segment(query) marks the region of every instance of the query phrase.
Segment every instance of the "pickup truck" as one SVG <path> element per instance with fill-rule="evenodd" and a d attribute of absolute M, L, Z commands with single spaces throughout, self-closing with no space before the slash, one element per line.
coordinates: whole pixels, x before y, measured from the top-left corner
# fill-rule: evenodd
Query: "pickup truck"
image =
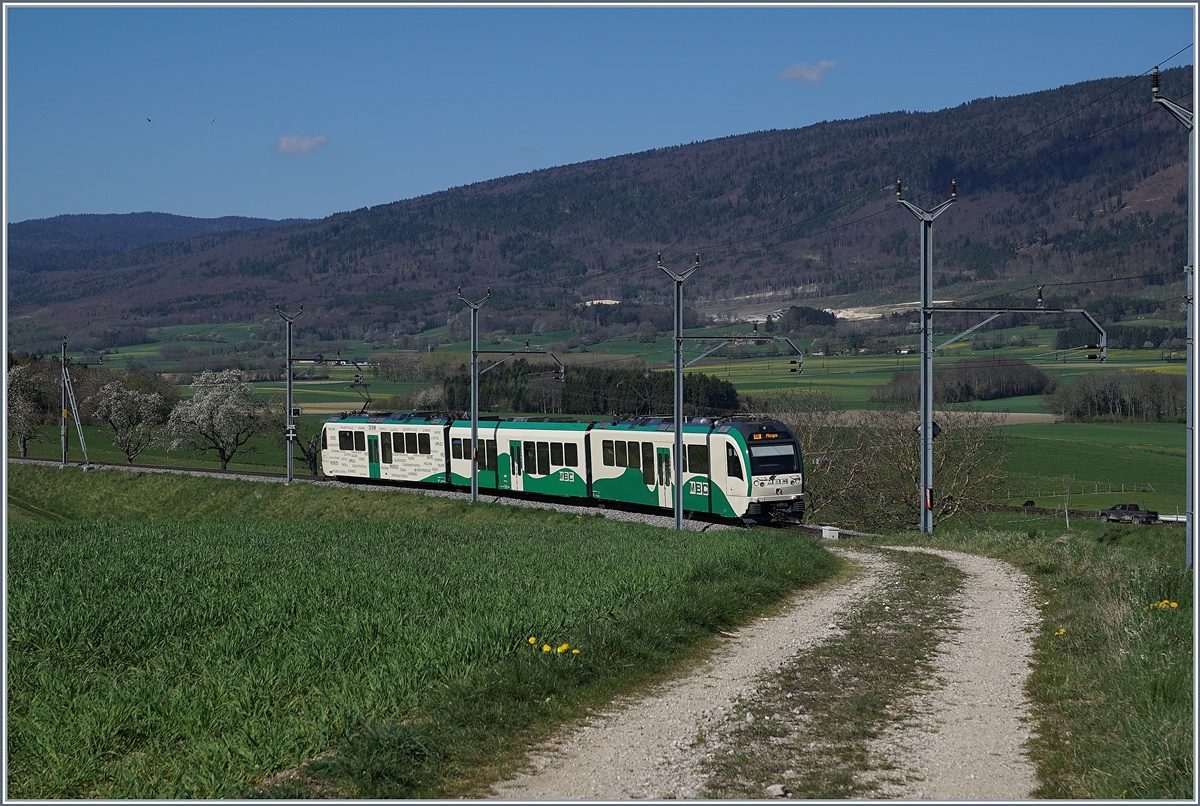
<path fill-rule="evenodd" d="M 1137 504 L 1118 504 L 1111 507 L 1100 510 L 1098 518 L 1102 521 L 1126 521 L 1138 524 L 1157 523 L 1158 515 L 1157 511 L 1141 510 Z"/>

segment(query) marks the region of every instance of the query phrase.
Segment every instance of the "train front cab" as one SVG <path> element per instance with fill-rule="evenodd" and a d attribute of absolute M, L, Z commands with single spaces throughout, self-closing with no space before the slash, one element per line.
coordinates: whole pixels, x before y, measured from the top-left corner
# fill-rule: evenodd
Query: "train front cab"
<path fill-rule="evenodd" d="M 775 421 L 735 421 L 719 426 L 714 436 L 721 438 L 726 459 L 724 476 L 727 496 L 732 507 L 744 521 L 764 523 L 802 520 L 804 511 L 803 484 L 803 464 L 797 440 L 787 427 Z"/>

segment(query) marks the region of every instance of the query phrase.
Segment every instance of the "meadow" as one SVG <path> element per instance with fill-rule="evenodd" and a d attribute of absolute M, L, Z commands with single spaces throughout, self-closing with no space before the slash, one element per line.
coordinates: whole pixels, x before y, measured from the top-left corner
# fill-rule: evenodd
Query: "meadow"
<path fill-rule="evenodd" d="M 1009 485 L 998 497 L 1013 506 L 1031 499 L 1040 507 L 1064 507 L 1094 511 L 1116 503 L 1135 503 L 1168 516 L 1182 513 L 1185 508 L 1186 456 L 1186 426 L 1176 423 L 1107 424 L 1099 423 L 1036 423 L 1006 426 L 1012 450 L 1008 463 Z"/>
<path fill-rule="evenodd" d="M 770 606 L 788 592 L 826 579 L 839 565 L 810 538 L 784 533 L 672 531 L 549 512 L 412 495 L 109 471 L 9 466 L 8 553 L 9 798 L 191 798 L 287 795 L 270 777 L 327 751 L 338 750 L 322 775 L 356 796 L 422 797 L 456 791 L 584 709 L 663 674 L 726 630 Z"/>

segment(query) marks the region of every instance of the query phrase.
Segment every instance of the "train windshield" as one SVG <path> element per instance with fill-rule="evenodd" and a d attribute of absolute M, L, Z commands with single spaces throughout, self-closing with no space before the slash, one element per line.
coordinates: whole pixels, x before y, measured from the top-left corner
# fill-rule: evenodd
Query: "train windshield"
<path fill-rule="evenodd" d="M 787 474 L 799 472 L 799 463 L 795 443 L 759 445 L 750 445 L 751 472 L 754 476 Z"/>

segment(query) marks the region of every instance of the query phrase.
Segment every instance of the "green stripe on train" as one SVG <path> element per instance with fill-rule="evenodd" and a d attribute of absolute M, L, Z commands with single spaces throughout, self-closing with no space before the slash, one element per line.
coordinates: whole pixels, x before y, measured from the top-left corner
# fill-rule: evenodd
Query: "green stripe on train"
<path fill-rule="evenodd" d="M 562 468 L 544 476 L 536 476 L 526 473 L 523 478 L 523 491 L 539 494 L 573 497 L 578 498 L 586 498 L 587 494 L 586 481 L 582 472 L 569 468 Z"/>
<path fill-rule="evenodd" d="M 614 478 L 602 478 L 593 480 L 593 494 L 597 498 L 640 505 L 655 506 L 660 504 L 657 487 L 649 487 L 645 484 L 641 469 L 625 468 L 621 475 Z"/>

